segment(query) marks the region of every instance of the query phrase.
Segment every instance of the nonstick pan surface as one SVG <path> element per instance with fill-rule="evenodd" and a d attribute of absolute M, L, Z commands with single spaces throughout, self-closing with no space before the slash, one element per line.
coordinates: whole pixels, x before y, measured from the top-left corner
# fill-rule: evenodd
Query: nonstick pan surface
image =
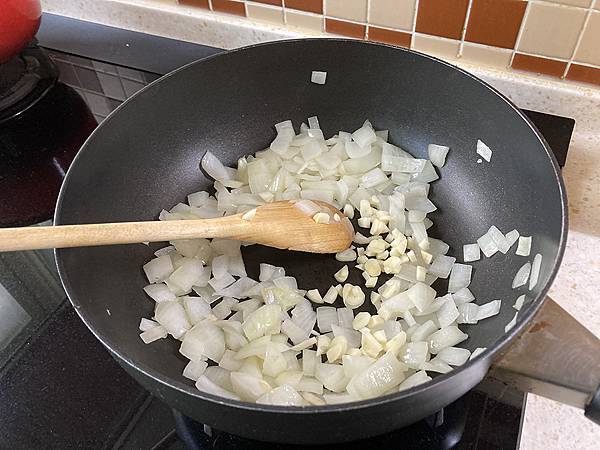
<path fill-rule="evenodd" d="M 452 149 L 438 181 L 432 183 L 432 201 L 440 208 L 430 216 L 436 225 L 430 234 L 451 244 L 451 254 L 462 259 L 462 244 L 475 242 L 493 224 L 505 232 L 516 229 L 524 236 L 534 236 L 532 252 L 544 255 L 540 278 L 512 330 L 505 334 L 504 327 L 512 319 L 517 292 L 510 288 L 515 272 L 528 259 L 509 254 L 474 262 L 473 281 L 470 287 L 480 305 L 496 298 L 504 301 L 499 315 L 463 329 L 471 336 L 463 343 L 466 348 L 488 347 L 485 353 L 450 373 L 436 377 L 432 382 L 397 394 L 356 403 L 323 407 L 285 408 L 230 401 L 200 392 L 180 374 L 187 361 L 178 353 L 177 341 L 166 339 L 144 346 L 138 335 L 139 318 L 153 316 L 153 304 L 141 289 L 146 283 L 141 268 L 158 246 L 131 245 L 56 250 L 57 262 L 65 288 L 80 317 L 130 374 L 161 398 L 190 417 L 224 431 L 261 440 L 300 443 L 324 443 L 362 438 L 410 424 L 436 411 L 463 395 L 484 377 L 496 353 L 516 335 L 539 308 L 559 266 L 566 240 L 566 199 L 556 162 L 539 132 L 513 104 L 479 79 L 442 61 L 407 50 L 357 41 L 320 39 L 276 42 L 240 49 L 192 63 L 156 81 L 120 106 L 88 139 L 70 169 L 61 192 L 55 216 L 55 224 L 109 222 L 156 219 L 158 212 L 185 200 L 187 193 L 209 189 L 212 183 L 197 167 L 206 149 L 214 152 L 225 164 L 234 165 L 239 157 L 266 148 L 275 136 L 273 124 L 290 118 L 297 127 L 310 116 L 317 115 L 325 136 L 357 129 L 367 117 L 377 129 L 389 129 L 391 142 L 419 157 L 427 157 L 428 143 L 446 144 Z M 243 249 L 249 276 L 256 277 L 259 262 L 283 265 L 303 289 L 327 289 L 334 281 L 332 276 L 342 265 L 331 256 L 294 253 L 252 246 Z M 491 162 L 477 163 L 476 140 L 481 139 L 494 151 Z M 311 70 L 327 71 L 327 83 L 321 86 L 310 82 Z"/>

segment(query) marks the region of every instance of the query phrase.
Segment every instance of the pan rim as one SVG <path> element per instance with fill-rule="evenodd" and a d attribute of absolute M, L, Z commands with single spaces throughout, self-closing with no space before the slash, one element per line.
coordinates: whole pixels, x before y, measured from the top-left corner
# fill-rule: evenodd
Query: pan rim
<path fill-rule="evenodd" d="M 568 216 L 566 191 L 557 161 L 545 139 L 528 117 L 509 99 L 488 83 L 465 70 L 433 56 L 412 50 L 381 43 L 340 38 L 303 38 L 259 43 L 215 54 L 189 63 L 168 73 L 147 85 L 112 111 L 106 118 L 88 137 L 73 160 L 67 172 L 60 189 L 53 221 L 54 225 L 62 224 L 60 219 L 65 193 L 73 171 L 86 148 L 101 127 L 115 116 L 122 107 L 155 85 L 194 65 L 216 58 L 265 46 L 293 44 L 299 42 L 334 41 L 344 45 L 360 45 L 382 47 L 414 54 L 438 63 L 467 76 L 492 92 L 507 104 L 529 127 L 544 149 L 551 163 L 554 177 L 559 189 L 561 205 L 561 228 L 557 254 L 554 259 L 548 280 L 514 327 L 500 336 L 496 341 L 481 354 L 446 374 L 439 374 L 430 382 L 388 395 L 360 401 L 333 405 L 296 407 L 259 404 L 227 399 L 200 391 L 193 386 L 163 375 L 150 367 L 136 362 L 125 354 L 118 350 L 108 337 L 100 333 L 93 325 L 93 320 L 87 316 L 75 298 L 61 255 L 61 249 L 55 249 L 54 254 L 59 276 L 64 289 L 75 310 L 86 326 L 117 360 L 147 377 L 165 386 L 204 401 L 258 413 L 317 414 L 352 411 L 404 400 L 416 396 L 436 386 L 442 388 L 454 377 L 466 371 L 475 369 L 477 363 L 482 362 L 488 371 L 492 361 L 516 336 L 522 332 L 541 307 L 560 267 L 566 247 L 568 230 Z"/>

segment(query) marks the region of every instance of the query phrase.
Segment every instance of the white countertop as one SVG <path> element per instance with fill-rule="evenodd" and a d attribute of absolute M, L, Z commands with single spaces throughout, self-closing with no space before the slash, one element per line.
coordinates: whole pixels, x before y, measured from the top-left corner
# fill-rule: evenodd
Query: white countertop
<path fill-rule="evenodd" d="M 510 73 L 459 63 L 459 65 L 485 80 L 511 99 L 520 107 L 575 118 L 576 125 L 563 174 L 569 199 L 569 236 L 563 264 L 549 293 L 558 303 L 594 333 L 600 336 L 600 299 L 596 296 L 600 282 L 600 178 L 600 89 L 530 75 Z M 233 48 L 262 41 L 308 36 L 303 30 L 293 31 L 267 24 L 260 24 L 232 16 L 209 14 L 197 9 L 176 7 L 169 3 L 156 0 L 42 0 L 44 11 L 118 27 L 224 48 Z M 583 416 L 583 412 L 534 395 L 529 395 L 525 412 L 520 449 L 568 450 L 597 449 L 600 444 L 600 426 L 595 426 Z"/>

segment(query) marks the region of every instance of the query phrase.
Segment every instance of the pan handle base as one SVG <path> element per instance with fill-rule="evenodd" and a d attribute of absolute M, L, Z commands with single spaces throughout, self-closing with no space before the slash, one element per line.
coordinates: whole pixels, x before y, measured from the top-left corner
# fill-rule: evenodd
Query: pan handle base
<path fill-rule="evenodd" d="M 596 423 L 600 422 L 600 340 L 548 296 L 541 309 L 529 325 L 517 338 L 513 344 L 493 364 L 490 373 L 495 378 L 521 390 L 543 396 L 553 400 L 586 410 L 586 415 Z"/>

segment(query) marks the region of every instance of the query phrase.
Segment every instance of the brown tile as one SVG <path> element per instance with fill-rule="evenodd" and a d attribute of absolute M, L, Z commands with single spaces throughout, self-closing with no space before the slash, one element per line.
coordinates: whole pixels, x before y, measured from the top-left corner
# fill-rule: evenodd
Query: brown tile
<path fill-rule="evenodd" d="M 282 6 L 282 0 L 251 0 L 253 1 L 266 4 L 274 5 L 278 6 Z"/>
<path fill-rule="evenodd" d="M 340 35 L 355 38 L 364 39 L 365 35 L 366 27 L 362 25 L 326 18 L 325 28 L 326 26 L 326 32 Z"/>
<path fill-rule="evenodd" d="M 371 26 L 369 28 L 369 40 L 390 44 L 403 47 L 409 48 L 411 43 L 411 34 L 398 31 L 394 31 Z"/>
<path fill-rule="evenodd" d="M 566 77 L 567 79 L 600 85 L 600 69 L 576 64 L 572 64 L 570 67 Z"/>
<path fill-rule="evenodd" d="M 417 32 L 460 40 L 462 33 L 468 4 L 468 0 L 419 0 L 416 27 Z"/>
<path fill-rule="evenodd" d="M 466 38 L 467 41 L 512 49 L 515 44 L 527 3 L 526 1 L 514 0 L 473 0 L 467 27 Z"/>
<path fill-rule="evenodd" d="M 210 9 L 208 0 L 178 0 L 178 3 L 183 5 L 190 6 L 198 7 L 206 9 Z"/>
<path fill-rule="evenodd" d="M 212 0 L 212 5 L 214 11 L 220 12 L 242 16 L 246 16 L 245 8 L 243 3 L 230 0 Z"/>
<path fill-rule="evenodd" d="M 516 53 L 512 63 L 512 68 L 520 70 L 553 76 L 558 77 L 562 76 L 566 67 L 566 62 L 554 60 L 552 59 L 527 55 Z"/>
<path fill-rule="evenodd" d="M 323 14 L 323 0 L 286 0 L 285 4 L 285 8 L 300 10 L 319 14 Z"/>

